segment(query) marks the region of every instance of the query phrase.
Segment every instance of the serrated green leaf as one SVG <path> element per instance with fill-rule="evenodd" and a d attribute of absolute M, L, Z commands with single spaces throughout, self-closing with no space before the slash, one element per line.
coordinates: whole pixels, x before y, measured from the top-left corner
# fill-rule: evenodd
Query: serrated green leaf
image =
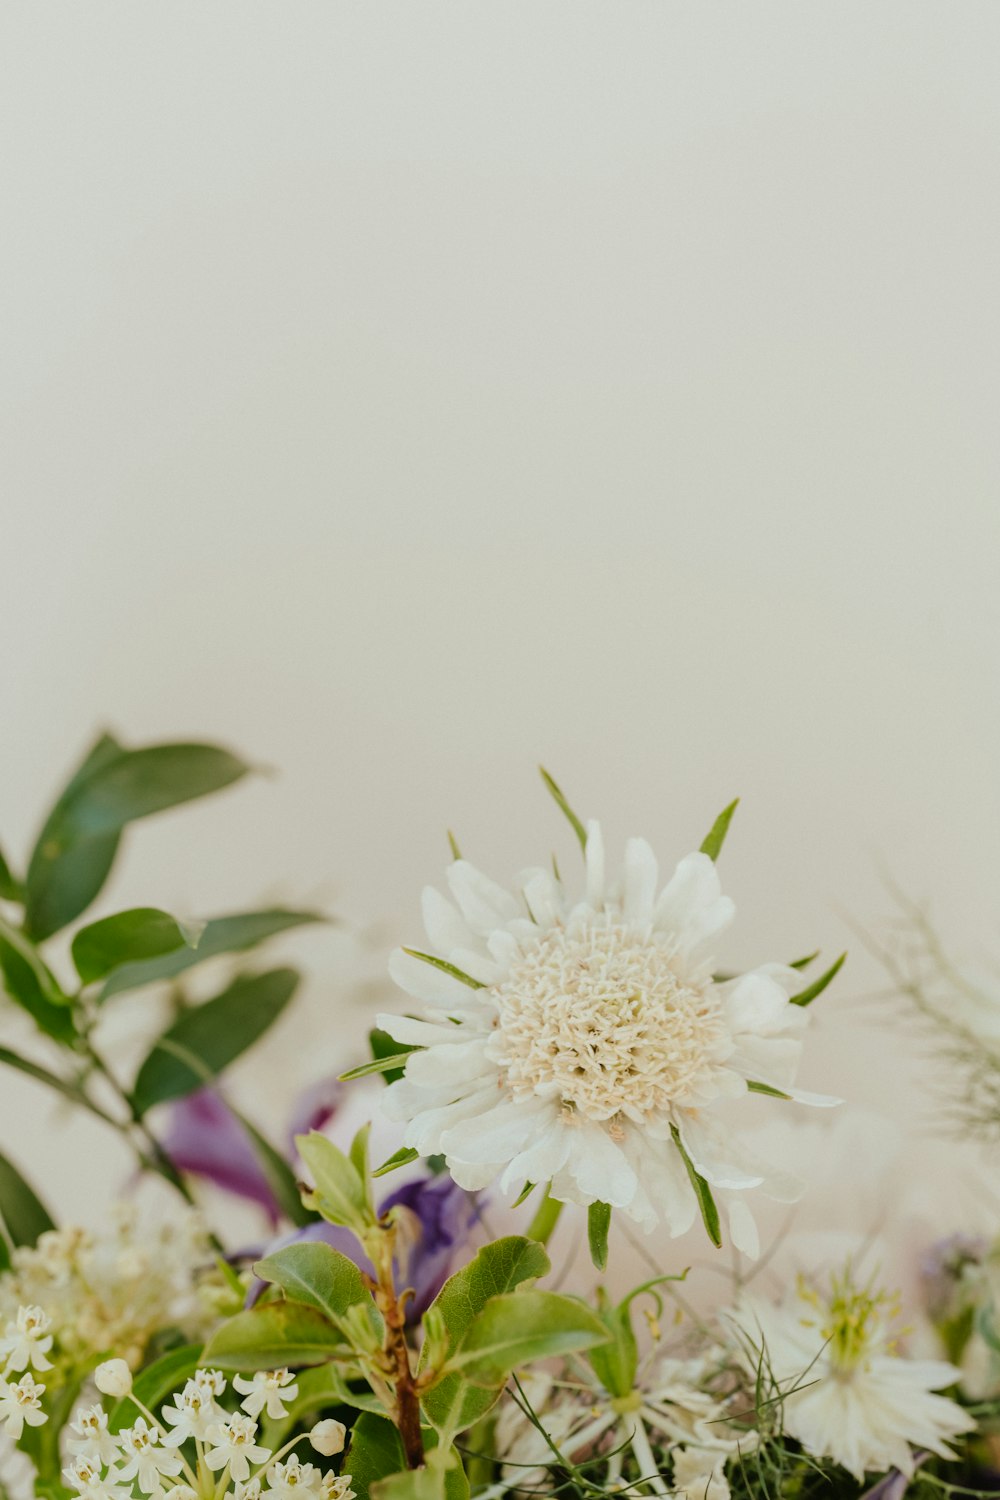
<path fill-rule="evenodd" d="M 588 1242 L 592 1263 L 597 1270 L 603 1271 L 607 1268 L 608 1254 L 608 1236 L 611 1220 L 611 1206 L 605 1203 L 595 1202 L 588 1207 Z"/>
<path fill-rule="evenodd" d="M 355 1304 L 373 1306 L 372 1298 L 360 1270 L 349 1258 L 325 1243 L 314 1241 L 302 1241 L 276 1251 L 256 1264 L 254 1273 L 263 1280 L 279 1286 L 289 1299 L 317 1308 L 333 1321 L 339 1319 Z"/>
<path fill-rule="evenodd" d="M 682 1158 L 690 1181 L 695 1193 L 705 1228 L 712 1242 L 718 1249 L 722 1243 L 720 1220 L 717 1207 L 708 1182 L 696 1169 L 684 1146 L 676 1126 L 671 1125 L 671 1133 L 674 1143 Z"/>
<path fill-rule="evenodd" d="M 115 995 L 174 978 L 180 974 L 217 956 L 248 951 L 277 935 L 302 926 L 326 923 L 332 920 L 317 912 L 279 908 L 233 914 L 212 918 L 206 924 L 196 948 L 184 947 L 157 959 L 123 965 L 110 975 L 100 994 L 101 1003 Z"/>
<path fill-rule="evenodd" d="M 12 1246 L 33 1246 L 41 1234 L 56 1227 L 52 1217 L 34 1191 L 8 1158 L 0 1154 L 0 1217 Z"/>
<path fill-rule="evenodd" d="M 206 1345 L 203 1357 L 204 1363 L 231 1371 L 255 1370 L 321 1364 L 337 1358 L 350 1359 L 350 1351 L 336 1328 L 317 1308 L 292 1301 L 272 1301 L 239 1313 L 221 1325 Z"/>
<path fill-rule="evenodd" d="M 735 798 L 718 816 L 700 848 L 700 852 L 708 855 L 713 861 L 717 859 L 722 849 L 733 816 L 739 804 L 740 798 Z"/>
<path fill-rule="evenodd" d="M 801 1006 L 805 1006 L 809 1004 L 823 992 L 837 975 L 846 960 L 847 953 L 843 952 L 834 962 L 827 971 L 816 979 L 812 984 L 802 991 L 790 997 L 791 1003 Z"/>
<path fill-rule="evenodd" d="M 587 835 L 586 829 L 583 823 L 570 806 L 562 790 L 545 768 L 540 766 L 539 770 L 544 784 L 558 807 L 572 827 L 583 851 L 586 849 Z"/>
<path fill-rule="evenodd" d="M 102 736 L 71 780 L 47 818 L 31 856 L 26 879 L 26 929 L 37 940 L 58 931 L 85 910 L 99 892 L 112 867 L 122 830 L 132 822 L 224 788 L 248 773 L 249 766 L 221 747 L 202 744 L 168 744 L 127 751 L 109 736 Z"/>
<path fill-rule="evenodd" d="M 183 1013 L 159 1038 L 139 1070 L 133 1094 L 136 1107 L 141 1114 L 165 1100 L 180 1098 L 211 1081 L 255 1043 L 282 1013 L 298 986 L 299 974 L 291 968 L 280 968 L 254 976 L 240 976 L 220 995 Z"/>
<path fill-rule="evenodd" d="M 122 965 L 157 958 L 185 947 L 194 949 L 204 929 L 204 923 L 193 929 L 161 910 L 147 907 L 122 911 L 80 929 L 73 938 L 71 949 L 73 961 L 82 982 L 88 984 L 104 978 Z"/>

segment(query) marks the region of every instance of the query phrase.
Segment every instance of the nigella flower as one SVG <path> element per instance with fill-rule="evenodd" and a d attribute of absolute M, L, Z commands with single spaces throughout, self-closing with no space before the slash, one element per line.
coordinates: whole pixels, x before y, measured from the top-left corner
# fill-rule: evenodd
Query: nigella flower
<path fill-rule="evenodd" d="M 780 1404 L 783 1429 L 816 1458 L 829 1458 L 846 1468 L 860 1484 L 867 1473 L 882 1473 L 894 1469 L 911 1478 L 924 1449 L 945 1458 L 955 1457 L 948 1443 L 975 1428 L 974 1419 L 954 1401 L 938 1393 L 960 1378 L 957 1368 L 944 1361 L 901 1358 L 892 1332 L 897 1302 L 879 1290 L 855 1284 L 849 1269 L 821 1290 L 800 1279 L 796 1289 L 777 1306 L 749 1296 L 724 1318 L 737 1333 L 741 1360 L 751 1381 L 758 1379 L 762 1359 Z"/>
<path fill-rule="evenodd" d="M 617 1207 L 648 1229 L 663 1222 L 675 1236 L 690 1228 L 699 1210 L 691 1169 L 727 1195 L 760 1186 L 780 1200 L 797 1196 L 799 1185 L 754 1157 L 740 1141 L 747 1117 L 726 1124 L 716 1106 L 743 1099 L 753 1085 L 813 1104 L 837 1103 L 793 1088 L 808 1012 L 790 998 L 804 987 L 797 970 L 773 963 L 723 983 L 713 979 L 713 945 L 734 914 L 711 857 L 699 852 L 684 858 L 662 892 L 654 852 L 642 838 L 628 841 L 622 879 L 607 880 L 601 828 L 592 821 L 585 834 L 585 888 L 572 896 L 556 873 L 531 868 L 507 891 L 460 858 L 446 872 L 452 901 L 429 888 L 422 903 L 431 952 L 396 951 L 389 967 L 398 984 L 425 1005 L 423 1018 L 381 1016 L 378 1024 L 411 1051 L 403 1077 L 388 1088 L 384 1108 L 391 1119 L 405 1123 L 405 1144 L 425 1155 L 443 1154 L 455 1181 L 473 1191 L 499 1178 L 503 1192 L 550 1180 L 554 1198 L 586 1205 L 598 1201 Z M 759 1248 L 753 1218 L 741 1197 L 728 1202 L 733 1243 L 751 1255 Z"/>

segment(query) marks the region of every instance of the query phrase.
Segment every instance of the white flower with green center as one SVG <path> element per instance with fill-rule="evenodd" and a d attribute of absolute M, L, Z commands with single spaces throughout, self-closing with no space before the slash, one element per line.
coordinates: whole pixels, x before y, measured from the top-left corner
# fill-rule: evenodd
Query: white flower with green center
<path fill-rule="evenodd" d="M 390 962 L 393 978 L 426 1007 L 422 1018 L 381 1016 L 378 1023 L 400 1043 L 416 1048 L 384 1098 L 387 1115 L 405 1123 L 405 1144 L 425 1155 L 442 1154 L 458 1184 L 473 1191 L 499 1178 L 502 1191 L 519 1191 L 525 1183 L 550 1182 L 554 1198 L 586 1205 L 600 1201 L 622 1210 L 648 1230 L 663 1222 L 674 1236 L 685 1233 L 699 1214 L 698 1176 L 726 1198 L 732 1242 L 752 1256 L 759 1249 L 753 1218 L 739 1194 L 758 1187 L 783 1201 L 797 1197 L 800 1184 L 756 1159 L 741 1143 L 748 1115 L 719 1109 L 757 1089 L 820 1105 L 839 1102 L 793 1088 L 808 1012 L 790 999 L 806 985 L 798 970 L 774 963 L 722 983 L 713 978 L 713 947 L 734 914 L 711 857 L 702 851 L 685 857 L 661 892 L 656 857 L 644 839 L 629 840 L 621 880 L 607 881 L 600 827 L 592 821 L 585 832 L 585 890 L 572 897 L 557 874 L 531 868 L 507 891 L 460 858 L 446 872 L 452 901 L 429 888 L 422 903 L 431 952 L 397 951 Z"/>
<path fill-rule="evenodd" d="M 948 1445 L 957 1436 L 974 1430 L 975 1422 L 955 1401 L 936 1393 L 961 1378 L 959 1370 L 944 1361 L 908 1359 L 900 1355 L 893 1330 L 899 1303 L 882 1292 L 855 1285 L 849 1269 L 821 1292 L 802 1280 L 779 1306 L 749 1296 L 725 1317 L 739 1335 L 741 1357 L 750 1378 L 757 1379 L 762 1353 L 769 1379 L 777 1384 L 783 1429 L 815 1457 L 833 1459 L 862 1483 L 866 1474 L 884 1473 L 893 1468 L 910 1477 L 916 1466 L 914 1449 L 924 1449 L 946 1458 L 955 1457 Z"/>

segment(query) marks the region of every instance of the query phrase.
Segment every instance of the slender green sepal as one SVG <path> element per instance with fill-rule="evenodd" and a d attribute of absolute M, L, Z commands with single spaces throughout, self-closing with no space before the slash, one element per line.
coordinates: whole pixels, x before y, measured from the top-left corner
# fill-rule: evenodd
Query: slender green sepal
<path fill-rule="evenodd" d="M 718 816 L 700 848 L 700 852 L 707 854 L 714 862 L 718 857 L 724 844 L 732 818 L 739 804 L 740 798 L 735 798 Z"/>
<path fill-rule="evenodd" d="M 608 1235 L 611 1219 L 611 1206 L 602 1202 L 593 1202 L 588 1209 L 588 1241 L 592 1263 L 596 1269 L 603 1272 L 607 1268 L 608 1256 Z"/>
<path fill-rule="evenodd" d="M 717 1206 L 708 1183 L 695 1167 L 683 1144 L 677 1127 L 671 1124 L 671 1132 L 675 1145 L 681 1156 L 690 1181 L 695 1193 L 706 1230 L 713 1244 L 718 1248 L 722 1245 L 720 1220 Z"/>
<path fill-rule="evenodd" d="M 835 961 L 826 972 L 817 978 L 812 984 L 802 991 L 790 997 L 791 1003 L 801 1006 L 807 1006 L 824 991 L 836 976 L 846 960 L 847 954 L 845 950 Z"/>
<path fill-rule="evenodd" d="M 572 827 L 583 851 L 586 847 L 587 835 L 585 826 L 570 806 L 564 794 L 561 789 L 544 767 L 539 767 L 540 773 L 546 787 L 553 799 Z"/>
<path fill-rule="evenodd" d="M 487 987 L 481 982 L 476 980 L 454 965 L 443 959 L 412 948 L 404 947 L 403 952 L 432 966 L 458 980 L 469 987 L 475 989 L 479 989 Z"/>

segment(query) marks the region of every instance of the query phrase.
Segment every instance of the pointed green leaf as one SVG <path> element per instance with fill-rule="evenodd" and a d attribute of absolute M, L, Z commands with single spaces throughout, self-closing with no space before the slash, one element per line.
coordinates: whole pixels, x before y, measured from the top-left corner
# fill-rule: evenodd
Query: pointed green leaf
<path fill-rule="evenodd" d="M 227 1107 L 245 1131 L 276 1202 L 282 1213 L 293 1223 L 301 1227 L 314 1221 L 315 1217 L 303 1204 L 300 1190 L 294 1173 L 286 1160 L 248 1118 L 237 1111 L 227 1100 Z"/>
<path fill-rule="evenodd" d="M 608 1235 L 611 1219 L 611 1206 L 605 1203 L 595 1202 L 588 1207 L 588 1241 L 592 1263 L 598 1271 L 603 1271 L 607 1268 L 608 1254 Z"/>
<path fill-rule="evenodd" d="M 232 1371 L 250 1371 L 325 1363 L 336 1358 L 350 1358 L 350 1352 L 335 1327 L 318 1309 L 294 1301 L 272 1301 L 239 1313 L 221 1325 L 206 1345 L 203 1357 L 204 1364 Z"/>
<path fill-rule="evenodd" d="M 580 819 L 571 808 L 562 790 L 544 767 L 539 767 L 540 774 L 547 789 L 558 807 L 570 824 L 580 844 L 582 850 L 586 850 L 587 835 L 586 828 Z"/>
<path fill-rule="evenodd" d="M 16 902 L 20 902 L 24 896 L 21 883 L 13 873 L 3 854 L 0 849 L 0 899 Z"/>
<path fill-rule="evenodd" d="M 296 1146 L 316 1185 L 306 1200 L 329 1222 L 362 1231 L 375 1224 L 375 1217 L 369 1203 L 367 1186 L 353 1161 L 325 1136 L 313 1130 L 310 1134 L 296 1137 Z"/>
<path fill-rule="evenodd" d="M 411 1053 L 420 1048 L 409 1048 L 405 1051 L 382 1057 L 375 1058 L 368 1062 L 352 1068 L 338 1076 L 338 1082 L 350 1081 L 370 1075 L 396 1073 L 400 1076 Z"/>
<path fill-rule="evenodd" d="M 490 1383 L 531 1362 L 589 1348 L 607 1340 L 608 1332 L 598 1316 L 581 1301 L 548 1291 L 531 1290 L 493 1297 L 471 1323 L 459 1348 L 450 1361 L 451 1369 L 476 1382 Z"/>
<path fill-rule="evenodd" d="M 74 936 L 71 949 L 74 964 L 82 982 L 86 984 L 102 979 L 122 965 L 157 958 L 185 947 L 196 948 L 205 924 L 189 927 L 163 911 L 155 908 L 133 908 L 115 914 L 84 927 Z"/>
<path fill-rule="evenodd" d="M 352 1488 L 358 1500 L 371 1500 L 370 1492 L 373 1485 L 405 1468 L 405 1455 L 397 1427 L 387 1418 L 364 1412 L 354 1425 L 342 1472 L 350 1477 Z"/>
<path fill-rule="evenodd" d="M 733 816 L 739 804 L 740 799 L 736 798 L 726 807 L 716 820 L 701 846 L 700 852 L 707 854 L 713 861 L 717 859 L 723 846 Z"/>
<path fill-rule="evenodd" d="M 250 767 L 221 747 L 202 744 L 166 744 L 131 751 L 124 749 L 109 736 L 102 736 L 73 777 L 47 819 L 31 856 L 26 881 L 26 927 L 35 939 L 47 937 L 77 917 L 98 894 L 111 869 L 122 830 L 132 822 L 224 788 L 244 776 Z"/>
<path fill-rule="evenodd" d="M 460 848 L 453 832 L 449 829 L 447 832 L 449 846 L 453 861 L 461 860 L 462 857 Z"/>
<path fill-rule="evenodd" d="M 526 1181 L 517 1197 L 511 1205 L 512 1208 L 516 1208 L 522 1205 L 535 1190 L 537 1184 Z"/>
<path fill-rule="evenodd" d="M 7 1157 L 0 1155 L 0 1216 L 8 1238 L 14 1246 L 33 1246 L 41 1234 L 56 1227 L 48 1211 L 33 1190 Z"/>
<path fill-rule="evenodd" d="M 787 1101 L 793 1097 L 789 1094 L 777 1088 L 762 1082 L 754 1080 L 747 1080 L 747 1091 L 776 1098 Z"/>
<path fill-rule="evenodd" d="M 140 962 L 123 964 L 110 975 L 100 994 L 101 1003 L 115 995 L 173 978 L 191 968 L 219 955 L 244 952 L 250 950 L 272 937 L 298 927 L 328 922 L 330 919 L 317 912 L 274 908 L 213 918 L 205 926 L 196 948 L 183 946 L 160 957 Z"/>
<path fill-rule="evenodd" d="M 419 1158 L 419 1152 L 414 1148 L 403 1147 L 398 1150 L 379 1167 L 370 1174 L 375 1178 L 381 1177 L 403 1166 L 408 1165 Z"/>
<path fill-rule="evenodd" d="M 695 1193 L 706 1230 L 712 1242 L 717 1248 L 721 1247 L 722 1241 L 720 1220 L 717 1207 L 708 1182 L 696 1169 L 683 1144 L 676 1126 L 671 1125 L 671 1132 L 675 1145 L 681 1156 L 690 1181 Z"/>
<path fill-rule="evenodd" d="M 840 970 L 846 960 L 847 953 L 843 952 L 835 961 L 826 972 L 817 978 L 812 984 L 802 991 L 790 997 L 791 1003 L 801 1006 L 807 1006 L 824 991 L 832 981 Z"/>
<path fill-rule="evenodd" d="M 479 989 L 487 987 L 481 982 L 476 980 L 454 965 L 443 959 L 412 948 L 404 947 L 402 951 L 413 957 L 422 961 L 458 980 L 470 988 Z"/>
<path fill-rule="evenodd" d="M 75 1104 L 84 1102 L 80 1087 L 75 1081 L 59 1077 L 43 1067 L 5 1047 L 0 1047 L 0 1062 L 45 1084 Z"/>
<path fill-rule="evenodd" d="M 587 1358 L 602 1384 L 612 1397 L 625 1398 L 634 1390 L 639 1359 L 638 1345 L 632 1323 L 629 1298 L 616 1306 L 611 1305 L 602 1287 L 598 1289 L 598 1314 L 608 1330 L 609 1338 L 607 1343 L 596 1346 L 587 1352 Z"/>
<path fill-rule="evenodd" d="M 239 976 L 221 995 L 186 1011 L 159 1038 L 140 1069 L 132 1095 L 140 1114 L 167 1100 L 182 1097 L 215 1078 L 257 1041 L 286 1008 L 300 980 L 296 970 L 281 968 L 255 976 Z"/>
<path fill-rule="evenodd" d="M 798 970 L 803 970 L 806 968 L 819 957 L 820 950 L 816 950 L 811 953 L 800 958 L 790 962 L 789 967 Z"/>
<path fill-rule="evenodd" d="M 29 1014 L 40 1030 L 57 1042 L 68 1044 L 75 1040 L 76 1034 L 68 998 L 64 995 L 33 944 L 17 929 L 0 919 L 0 984 L 9 996 Z"/>

